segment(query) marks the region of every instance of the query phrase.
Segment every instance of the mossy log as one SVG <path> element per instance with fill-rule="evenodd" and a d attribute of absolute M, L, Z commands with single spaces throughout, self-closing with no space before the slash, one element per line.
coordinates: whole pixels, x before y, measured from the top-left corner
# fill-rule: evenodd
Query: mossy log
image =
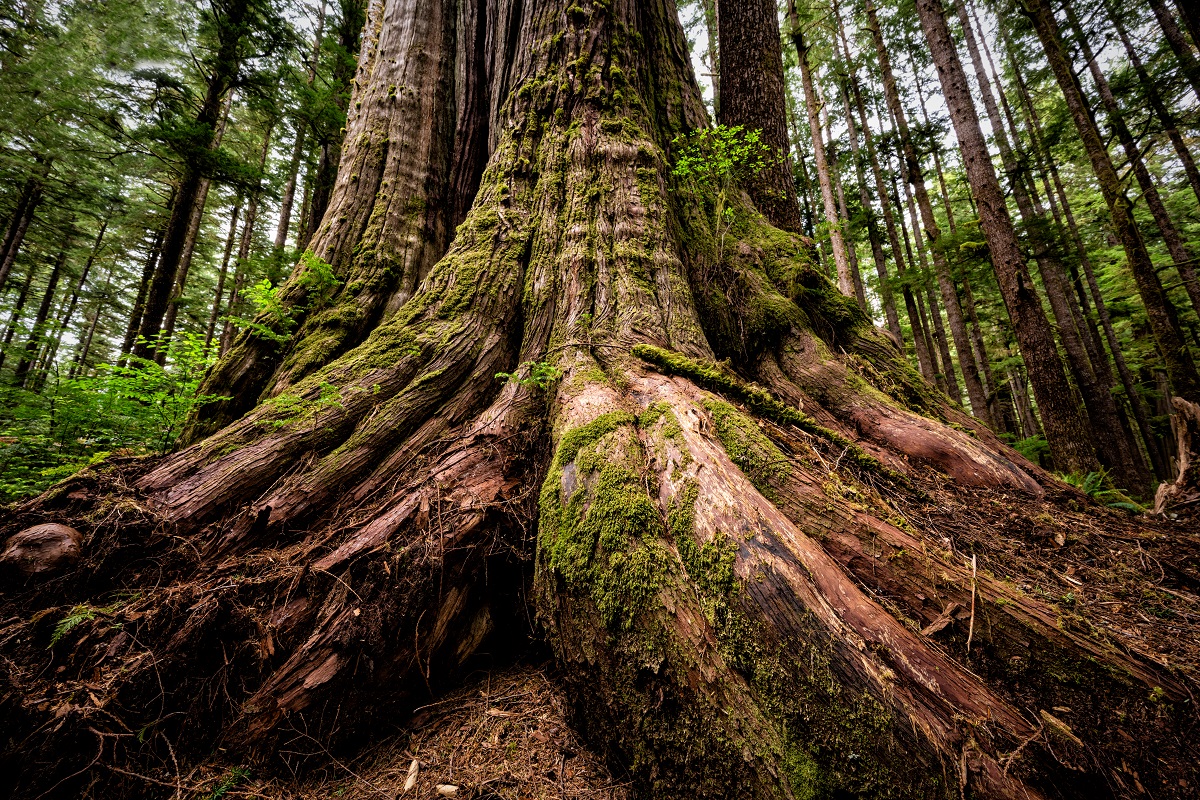
<path fill-rule="evenodd" d="M 1193 650 L 1155 646 L 1138 604 L 1153 598 L 1156 618 L 1195 619 L 1200 537 L 1098 508 L 1025 460 L 920 378 L 884 334 L 810 265 L 800 238 L 771 227 L 742 196 L 735 200 L 736 225 L 723 245 L 710 224 L 711 199 L 671 171 L 672 141 L 707 123 L 672 0 L 481 2 L 474 13 L 423 14 L 421 24 L 439 24 L 450 67 L 432 50 L 419 69 L 457 76 L 438 102 L 486 110 L 483 170 L 469 210 L 438 260 L 366 317 L 368 330 L 313 351 L 329 330 L 306 322 L 287 352 L 323 354 L 301 370 L 280 353 L 247 362 L 248 338 L 212 373 L 212 388 L 253 364 L 254 386 L 205 424 L 221 429 L 158 462 L 114 458 L 9 511 L 0 534 L 47 522 L 68 523 L 84 534 L 79 560 L 60 573 L 3 584 L 0 793 L 19 798 L 159 796 L 194 765 L 219 760 L 282 773 L 338 762 L 382 726 L 439 697 L 486 657 L 496 662 L 532 638 L 549 646 L 574 704 L 576 725 L 644 797 L 1088 798 L 1102 796 L 1191 797 L 1197 782 Z M 1035 589 L 1037 564 L 1000 555 L 1044 545 L 1036 530 L 1068 515 L 1148 569 L 1128 573 L 1125 618 Z M 379 63 L 404 61 L 398 25 L 418 8 L 414 0 L 373 2 L 367 48 Z M 944 501 L 972 508 L 987 531 L 963 551 L 924 507 Z M 1062 536 L 1055 575 L 1098 563 L 1077 531 Z M 355 95 L 364 108 L 387 99 L 391 68 L 375 71 L 368 58 Z M 339 182 L 361 180 L 355 146 L 347 145 Z M 464 39 L 483 43 L 481 72 L 464 68 Z M 445 140 L 405 158 L 453 152 Z M 555 381 L 525 379 L 536 363 Z M 336 198 L 322 236 L 339 225 Z M 380 181 L 372 196 L 395 203 Z M 331 258 L 343 278 L 355 267 Z"/>

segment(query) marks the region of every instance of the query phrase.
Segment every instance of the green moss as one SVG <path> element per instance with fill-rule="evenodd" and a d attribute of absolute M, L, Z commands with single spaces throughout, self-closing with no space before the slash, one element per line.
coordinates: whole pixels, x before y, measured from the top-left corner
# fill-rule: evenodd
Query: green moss
<path fill-rule="evenodd" d="M 713 398 L 703 402 L 712 416 L 717 437 L 731 459 L 761 492 L 773 498 L 775 487 L 790 474 L 790 465 L 787 458 L 761 431 L 756 423 L 728 403 Z"/>
<path fill-rule="evenodd" d="M 691 359 L 679 353 L 640 343 L 633 348 L 632 354 L 667 373 L 686 377 L 706 389 L 742 402 L 752 411 L 760 416 L 781 424 L 790 424 L 846 449 L 846 459 L 862 468 L 871 470 L 897 482 L 904 482 L 904 478 L 888 468 L 845 437 L 820 425 L 808 415 L 779 401 L 764 389 L 748 385 L 715 366 Z"/>
<path fill-rule="evenodd" d="M 634 416 L 626 412 L 611 412 L 563 434 L 553 465 L 543 485 L 539 501 L 540 511 L 539 546 L 544 564 L 574 590 L 590 594 L 605 625 L 630 628 L 637 613 L 660 588 L 667 570 L 668 554 L 661 541 L 662 523 L 641 477 L 639 459 L 630 451 L 639 447 L 633 434 Z M 564 473 L 573 471 L 568 490 L 564 488 Z M 622 437 L 619 431 L 627 426 L 631 431 Z"/>

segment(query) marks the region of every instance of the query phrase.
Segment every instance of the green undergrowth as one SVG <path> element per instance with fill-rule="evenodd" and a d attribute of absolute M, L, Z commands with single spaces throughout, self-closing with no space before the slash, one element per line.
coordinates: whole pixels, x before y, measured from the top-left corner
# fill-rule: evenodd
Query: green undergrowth
<path fill-rule="evenodd" d="M 703 388 L 741 402 L 757 415 L 777 423 L 796 427 L 846 450 L 846 459 L 860 467 L 875 472 L 896 482 L 904 482 L 904 478 L 885 466 L 854 443 L 837 433 L 822 426 L 806 414 L 781 402 L 764 389 L 748 385 L 742 381 L 729 375 L 716 366 L 691 359 L 679 353 L 644 344 L 634 345 L 632 354 L 666 373 L 688 378 Z"/>

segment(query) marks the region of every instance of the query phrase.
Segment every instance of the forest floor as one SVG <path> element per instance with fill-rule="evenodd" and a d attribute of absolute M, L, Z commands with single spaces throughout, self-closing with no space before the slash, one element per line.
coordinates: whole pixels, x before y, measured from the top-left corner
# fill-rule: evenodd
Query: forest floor
<path fill-rule="evenodd" d="M 1189 694 L 1200 673 L 1200 528 L 1195 521 L 1160 520 L 1107 507 L 1060 483 L 1040 498 L 958 486 L 931 470 L 916 468 L 912 477 L 918 492 L 886 492 L 894 525 L 935 534 L 920 537 L 919 553 L 888 550 L 865 537 L 860 548 L 835 552 L 844 542 L 824 542 L 865 591 L 965 667 L 982 675 L 1008 667 L 1013 651 L 991 648 L 988 615 L 996 613 L 996 581 L 1015 590 L 1016 602 L 1039 600 L 1060 630 L 1157 663 Z M 330 752 L 323 741 L 299 731 L 284 736 L 271 772 L 243 767 L 219 754 L 176 770 L 166 758 L 150 774 L 126 772 L 128 778 L 170 788 L 178 798 L 304 800 L 331 798 L 468 798 L 472 800 L 628 799 L 629 789 L 581 739 L 569 698 L 533 642 L 511 649 L 518 661 L 499 661 L 495 672 L 477 672 L 459 688 L 358 739 L 357 747 Z M 205 580 L 167 604 L 154 592 L 96 612 L 105 624 L 79 624 L 56 649 L 49 645 L 74 607 L 61 592 L 90 594 L 91 586 L 59 587 L 53 597 L 39 596 L 50 587 L 3 587 L 0 597 L 0 708 L 20 717 L 38 707 L 48 719 L 62 712 L 92 720 L 122 707 L 109 693 L 109 676 L 138 664 L 134 650 L 111 659 L 122 626 L 182 624 L 194 602 L 217 591 Z M 0 520 L 0 539 L 32 523 L 52 520 L 75 526 L 84 534 L 84 562 L 141 563 L 146 554 L 160 578 L 189 564 L 187 543 L 162 526 L 130 485 L 153 460 L 117 458 L 100 468 L 84 471 L 32 503 L 10 506 Z M 923 570 L 949 563 L 972 563 L 981 589 L 956 606 L 943 598 L 918 596 L 924 608 L 915 610 L 911 598 L 890 597 L 881 576 L 889 563 Z M 234 559 L 209 579 L 228 582 L 228 574 L 273 573 L 298 555 L 285 546 L 270 553 Z M 1092 687 L 1078 685 L 1071 703 L 1053 712 L 1084 728 L 1102 728 L 1104 720 L 1078 718 Z M 1017 688 L 1010 699 L 1035 714 L 1037 698 Z M 294 777 L 287 774 L 288 760 L 305 765 Z M 931 582 L 953 591 L 950 580 Z M 415 763 L 415 782 L 405 790 Z"/>
<path fill-rule="evenodd" d="M 629 800 L 628 787 L 615 780 L 603 761 L 582 743 L 567 720 L 568 700 L 552 678 L 550 665 L 520 664 L 503 671 L 478 674 L 461 689 L 416 711 L 406 724 L 369 745 L 350 761 L 329 754 L 318 740 L 298 734 L 285 746 L 301 758 L 324 755 L 328 766 L 297 779 L 257 777 L 251 770 L 209 763 L 178 779 L 182 798 L 268 798 L 272 800 L 379 800 L 424 800 L 428 798 L 455 798 L 459 800 Z M 282 746 L 279 755 L 288 757 Z"/>

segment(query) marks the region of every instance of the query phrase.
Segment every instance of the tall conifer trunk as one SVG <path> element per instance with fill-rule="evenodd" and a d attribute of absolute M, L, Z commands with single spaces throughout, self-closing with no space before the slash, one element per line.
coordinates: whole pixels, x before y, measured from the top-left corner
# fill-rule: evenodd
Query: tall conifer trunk
<path fill-rule="evenodd" d="M 1200 399 L 1200 374 L 1184 339 L 1176 311 L 1166 294 L 1133 215 L 1132 204 L 1126 195 L 1098 129 L 1077 77 L 1072 69 L 1049 0 L 1024 0 L 1023 11 L 1031 20 L 1082 141 L 1108 207 L 1113 228 L 1125 251 L 1127 262 L 1137 285 L 1149 323 L 1174 391 L 1185 398 Z"/>

